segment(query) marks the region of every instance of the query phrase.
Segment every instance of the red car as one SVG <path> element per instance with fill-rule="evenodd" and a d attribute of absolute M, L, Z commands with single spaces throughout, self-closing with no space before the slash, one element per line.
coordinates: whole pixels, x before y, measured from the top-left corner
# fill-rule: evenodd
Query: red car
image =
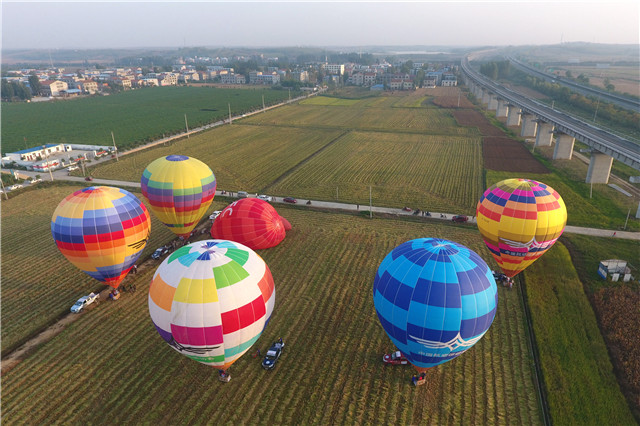
<path fill-rule="evenodd" d="M 297 200 L 295 198 L 291 197 L 287 197 L 283 198 L 283 201 L 289 203 L 297 203 Z"/>
<path fill-rule="evenodd" d="M 464 215 L 457 215 L 452 217 L 452 221 L 458 223 L 465 223 L 468 221 L 468 217 Z"/>
<path fill-rule="evenodd" d="M 399 351 L 397 351 L 390 354 L 384 354 L 383 357 L 383 363 L 386 365 L 405 365 L 409 364 L 409 362 L 407 358 Z"/>

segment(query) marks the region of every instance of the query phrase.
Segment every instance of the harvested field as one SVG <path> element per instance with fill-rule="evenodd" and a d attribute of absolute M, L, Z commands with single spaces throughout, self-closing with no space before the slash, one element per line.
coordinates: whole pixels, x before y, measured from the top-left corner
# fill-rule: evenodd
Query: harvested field
<path fill-rule="evenodd" d="M 453 96 L 439 96 L 434 99 L 433 102 L 436 105 L 443 108 L 456 108 L 469 109 L 474 108 L 474 104 L 469 101 L 466 96 L 462 95 L 458 98 L 458 94 Z"/>
<path fill-rule="evenodd" d="M 501 129 L 497 128 L 488 121 L 486 117 L 476 110 L 457 110 L 453 111 L 453 115 L 460 126 L 472 127 L 476 127 L 483 136 L 504 136 L 504 133 Z"/>
<path fill-rule="evenodd" d="M 530 153 L 522 143 L 507 137 L 483 137 L 483 153 L 484 167 L 491 170 L 524 173 L 549 173 L 549 170 Z"/>

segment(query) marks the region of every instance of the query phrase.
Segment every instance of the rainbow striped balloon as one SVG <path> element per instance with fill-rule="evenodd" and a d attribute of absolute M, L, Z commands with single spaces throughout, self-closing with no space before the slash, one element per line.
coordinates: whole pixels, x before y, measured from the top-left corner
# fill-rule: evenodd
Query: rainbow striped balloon
<path fill-rule="evenodd" d="M 290 230 L 288 222 L 279 215 L 273 206 L 263 200 L 255 198 L 245 198 L 234 202 L 225 208 L 215 220 L 211 229 L 211 234 L 213 238 L 236 241 L 254 250 L 270 248 L 276 246 L 285 238 L 287 226 Z"/>
<path fill-rule="evenodd" d="M 497 287 L 491 271 L 479 255 L 462 245 L 455 242 L 433 238 L 420 238 L 403 243 L 391 251 L 380 264 L 375 277 L 373 288 L 374 305 L 381 324 L 395 345 L 420 372 L 451 360 L 462 354 L 480 340 L 492 324 L 497 308 Z"/>
<path fill-rule="evenodd" d="M 51 223 L 52 235 L 60 252 L 73 264 L 88 275 L 114 288 L 118 286 L 133 266 L 142 252 L 149 237 L 151 224 L 149 213 L 139 199 L 126 190 L 113 187 L 99 186 L 86 188 L 75 192 L 62 200 L 54 212 Z"/>
<path fill-rule="evenodd" d="M 562 234 L 567 220 L 567 213 L 565 205 L 561 197 L 554 189 L 543 183 L 526 179 L 508 179 L 499 182 L 486 190 L 477 205 L 476 211 L 478 228 L 486 244 L 505 275 L 512 277 L 525 269 L 546 252 Z"/>
<path fill-rule="evenodd" d="M 144 171 L 141 178 L 141 187 L 142 193 L 149 203 L 150 209 L 158 219 L 171 229 L 177 236 L 182 236 L 186 239 L 208 209 L 215 195 L 216 187 L 216 179 L 210 168 L 199 160 L 182 155 L 170 155 L 154 160 Z"/>
<path fill-rule="evenodd" d="M 257 341 L 271 316 L 275 301 L 275 290 L 272 276 L 266 263 L 252 250 L 241 244 L 224 240 L 204 240 L 185 246 L 168 256 L 158 268 L 151 283 L 148 302 L 151 319 L 162 338 L 177 351 L 190 358 L 213 367 L 225 370 L 251 347 Z"/>

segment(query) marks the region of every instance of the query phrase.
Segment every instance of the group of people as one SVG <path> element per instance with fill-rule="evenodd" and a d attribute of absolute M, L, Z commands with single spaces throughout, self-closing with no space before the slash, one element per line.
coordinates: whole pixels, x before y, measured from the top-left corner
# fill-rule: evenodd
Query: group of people
<path fill-rule="evenodd" d="M 426 374 L 427 373 L 423 372 L 421 374 L 417 376 L 415 375 L 412 376 L 412 382 L 414 385 L 418 385 L 418 383 L 422 383 L 426 378 Z"/>

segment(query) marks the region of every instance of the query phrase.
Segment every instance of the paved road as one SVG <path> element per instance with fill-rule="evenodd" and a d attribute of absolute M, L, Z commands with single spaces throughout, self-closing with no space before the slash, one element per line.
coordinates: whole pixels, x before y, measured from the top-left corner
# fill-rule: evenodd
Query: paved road
<path fill-rule="evenodd" d="M 640 232 L 635 232 L 610 230 L 569 226 L 567 226 L 563 232 L 601 237 L 613 237 L 615 231 L 615 238 L 636 240 L 640 241 Z M 363 205 L 335 202 L 312 200 L 310 205 L 306 204 L 309 199 L 297 199 L 297 205 L 319 209 L 331 209 L 349 211 L 369 211 L 369 205 Z M 380 213 L 398 216 L 413 216 L 420 217 L 425 220 L 441 220 L 450 221 L 455 214 L 440 212 L 430 212 L 430 217 L 396 208 L 372 206 L 371 211 L 375 213 Z M 125 187 L 140 188 L 140 182 L 117 181 L 102 179 L 94 179 L 93 184 Z M 221 196 L 237 198 L 237 192 L 232 192 L 233 196 L 228 192 L 224 194 L 220 191 L 216 191 L 216 196 Z M 83 178 L 78 177 L 62 176 L 61 179 L 81 182 L 85 182 Z M 277 204 L 285 204 L 281 197 L 273 197 L 272 203 Z M 477 219 L 474 217 L 469 217 L 468 223 L 475 224 Z M 249 197 L 254 197 L 257 195 L 253 194 Z"/>

